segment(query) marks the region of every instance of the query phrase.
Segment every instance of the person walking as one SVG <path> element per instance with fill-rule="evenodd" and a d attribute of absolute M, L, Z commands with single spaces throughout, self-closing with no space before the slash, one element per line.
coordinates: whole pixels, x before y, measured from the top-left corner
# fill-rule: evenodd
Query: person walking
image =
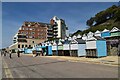
<path fill-rule="evenodd" d="M 10 49 L 9 54 L 10 60 L 12 57 L 12 49 L 11 51 Z"/>
<path fill-rule="evenodd" d="M 17 51 L 17 56 L 20 57 L 20 50 Z"/>

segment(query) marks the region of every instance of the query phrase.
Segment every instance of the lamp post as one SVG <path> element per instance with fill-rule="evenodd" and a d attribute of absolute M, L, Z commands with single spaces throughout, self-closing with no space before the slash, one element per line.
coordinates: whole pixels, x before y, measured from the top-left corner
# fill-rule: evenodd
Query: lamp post
<path fill-rule="evenodd" d="M 72 38 L 70 37 L 68 38 L 69 44 L 69 45 L 70 57 L 72 55 L 71 52 L 71 42 Z"/>

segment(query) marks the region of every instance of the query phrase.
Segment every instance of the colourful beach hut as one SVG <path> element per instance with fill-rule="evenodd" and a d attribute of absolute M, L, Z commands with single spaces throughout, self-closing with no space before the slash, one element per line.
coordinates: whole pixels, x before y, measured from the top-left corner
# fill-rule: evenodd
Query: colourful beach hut
<path fill-rule="evenodd" d="M 105 40 L 99 36 L 93 36 L 93 38 L 87 39 L 86 44 L 86 57 L 100 57 L 107 56 L 107 49 L 106 44 L 106 40 Z"/>

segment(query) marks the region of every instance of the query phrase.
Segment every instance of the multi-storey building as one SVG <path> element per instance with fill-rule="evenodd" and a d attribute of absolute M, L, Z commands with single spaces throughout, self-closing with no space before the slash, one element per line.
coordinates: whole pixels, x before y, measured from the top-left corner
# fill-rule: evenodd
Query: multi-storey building
<path fill-rule="evenodd" d="M 13 38 L 13 44 L 9 47 L 15 49 L 20 48 L 31 47 L 36 44 L 40 43 L 46 40 L 47 38 L 47 31 L 49 27 L 50 26 L 52 26 L 50 24 L 38 22 L 24 22 L 24 23 L 19 29 L 17 33 L 17 35 L 16 33 L 14 37 Z"/>
<path fill-rule="evenodd" d="M 68 27 L 66 25 L 64 20 L 63 19 L 59 19 L 59 18 L 55 16 L 50 20 L 50 24 L 53 26 L 50 28 L 49 27 L 48 34 L 48 40 L 50 38 L 54 38 L 65 39 L 66 35 L 67 37 L 67 33 Z"/>

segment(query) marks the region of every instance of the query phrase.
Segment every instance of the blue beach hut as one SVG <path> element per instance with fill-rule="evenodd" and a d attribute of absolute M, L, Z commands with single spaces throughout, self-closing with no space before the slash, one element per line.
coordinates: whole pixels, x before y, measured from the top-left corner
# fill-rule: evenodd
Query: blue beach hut
<path fill-rule="evenodd" d="M 104 29 L 101 34 L 101 37 L 106 38 L 106 37 L 110 37 L 110 31 L 106 29 Z"/>
<path fill-rule="evenodd" d="M 105 40 L 99 36 L 93 36 L 92 38 L 88 39 L 87 38 L 86 45 L 86 57 L 98 57 L 107 56 L 107 49 L 106 44 L 106 40 Z"/>

